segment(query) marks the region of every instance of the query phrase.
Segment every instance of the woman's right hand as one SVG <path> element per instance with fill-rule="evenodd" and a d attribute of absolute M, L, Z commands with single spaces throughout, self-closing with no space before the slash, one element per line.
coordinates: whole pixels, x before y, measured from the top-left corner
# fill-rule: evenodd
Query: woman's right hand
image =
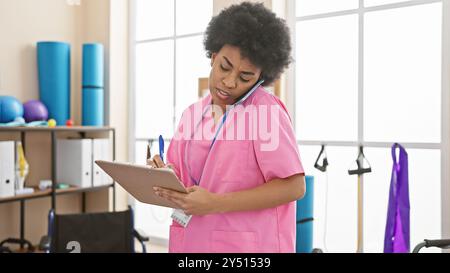
<path fill-rule="evenodd" d="M 159 155 L 160 154 L 156 154 L 152 159 L 148 159 L 146 164 L 154 168 L 168 168 L 173 169 L 171 164 L 164 164 L 164 163 Z"/>
<path fill-rule="evenodd" d="M 162 168 L 167 167 L 161 159 L 162 158 L 158 155 L 160 154 L 156 154 L 152 159 L 147 159 L 147 165 L 149 165 L 154 168 Z"/>

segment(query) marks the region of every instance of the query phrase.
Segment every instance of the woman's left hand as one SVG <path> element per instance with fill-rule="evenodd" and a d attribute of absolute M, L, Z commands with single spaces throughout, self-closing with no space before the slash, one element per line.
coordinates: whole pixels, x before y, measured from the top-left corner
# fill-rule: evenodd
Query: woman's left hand
<path fill-rule="evenodd" d="M 212 193 L 203 188 L 197 186 L 193 186 L 186 189 L 188 193 L 182 193 L 168 189 L 158 187 L 154 187 L 155 194 L 161 197 L 165 198 L 179 206 L 179 208 L 189 215 L 203 215 L 216 213 L 220 212 L 220 207 L 219 203 L 220 197 L 218 194 Z"/>

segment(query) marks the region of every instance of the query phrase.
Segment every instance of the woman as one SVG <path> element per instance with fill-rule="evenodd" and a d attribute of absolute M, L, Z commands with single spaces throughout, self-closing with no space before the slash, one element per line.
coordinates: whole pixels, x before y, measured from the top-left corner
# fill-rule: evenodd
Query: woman
<path fill-rule="evenodd" d="M 175 220 L 170 228 L 169 252 L 295 252 L 296 230 L 296 210 L 295 201 L 303 197 L 305 191 L 304 174 L 290 118 L 284 105 L 280 100 L 266 91 L 260 85 L 268 85 L 278 78 L 291 61 L 291 49 L 289 31 L 283 20 L 279 19 L 261 4 L 244 2 L 226 9 L 212 19 L 206 31 L 204 43 L 212 67 L 209 78 L 210 94 L 184 111 L 176 133 L 169 146 L 166 166 L 157 154 L 149 163 L 156 167 L 171 167 L 187 188 L 188 193 L 181 193 L 161 188 L 155 188 L 155 193 L 169 200 L 185 214 L 193 216 L 185 227 Z"/>

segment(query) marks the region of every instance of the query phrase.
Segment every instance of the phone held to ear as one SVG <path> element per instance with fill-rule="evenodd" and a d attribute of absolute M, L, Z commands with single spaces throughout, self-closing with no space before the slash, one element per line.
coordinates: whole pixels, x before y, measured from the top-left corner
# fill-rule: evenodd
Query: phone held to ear
<path fill-rule="evenodd" d="M 240 98 L 237 101 L 233 106 L 239 105 L 239 104 L 244 102 L 263 82 L 264 84 L 264 79 L 261 79 L 246 93 Z"/>

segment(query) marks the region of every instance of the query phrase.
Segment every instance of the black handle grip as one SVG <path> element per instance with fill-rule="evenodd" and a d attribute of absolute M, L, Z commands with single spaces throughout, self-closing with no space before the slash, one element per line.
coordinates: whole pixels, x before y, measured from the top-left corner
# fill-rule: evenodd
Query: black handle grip
<path fill-rule="evenodd" d="M 362 168 L 360 169 L 352 170 L 348 170 L 349 175 L 360 175 L 365 173 L 369 173 L 371 172 L 371 168 Z"/>
<path fill-rule="evenodd" d="M 441 240 L 424 240 L 425 242 L 425 247 L 436 247 L 443 248 L 450 247 L 450 239 L 445 239 Z"/>

